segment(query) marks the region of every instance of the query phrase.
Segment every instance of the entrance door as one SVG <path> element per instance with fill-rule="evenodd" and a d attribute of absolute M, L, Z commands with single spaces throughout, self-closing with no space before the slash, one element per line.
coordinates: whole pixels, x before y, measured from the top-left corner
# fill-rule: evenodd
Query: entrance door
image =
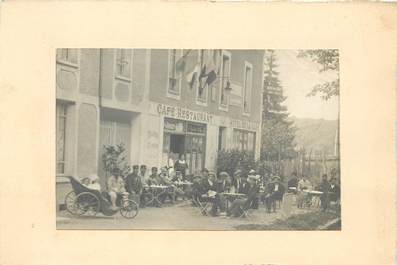
<path fill-rule="evenodd" d="M 185 135 L 170 134 L 170 151 L 175 154 L 181 154 L 185 153 Z"/>
<path fill-rule="evenodd" d="M 178 154 L 185 154 L 185 158 L 188 165 L 187 174 L 197 174 L 201 171 L 205 164 L 206 129 L 206 125 L 204 124 L 190 122 L 166 118 L 164 120 L 163 156 L 163 165 L 169 165 L 170 158 L 172 158 L 174 162 L 178 159 Z"/>

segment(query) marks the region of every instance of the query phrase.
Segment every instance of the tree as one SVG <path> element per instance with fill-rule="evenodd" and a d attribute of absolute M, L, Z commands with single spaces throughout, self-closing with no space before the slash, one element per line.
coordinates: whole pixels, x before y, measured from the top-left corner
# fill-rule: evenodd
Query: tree
<path fill-rule="evenodd" d="M 288 114 L 286 106 L 282 105 L 286 98 L 283 94 L 282 86 L 278 76 L 280 74 L 275 70 L 278 66 L 276 62 L 276 53 L 272 50 L 266 50 L 264 64 L 265 64 L 264 79 L 263 107 L 262 116 L 262 140 L 261 159 L 271 161 L 280 161 L 286 158 L 291 158 L 295 156 L 294 146 L 295 129 L 293 126 L 293 122 L 288 120 L 289 112 Z"/>
<path fill-rule="evenodd" d="M 124 144 L 120 143 L 122 144 L 112 145 L 103 145 L 104 151 L 102 155 L 103 166 L 105 171 L 107 175 L 111 175 L 112 174 L 116 171 L 120 173 L 122 176 L 126 176 L 129 172 L 130 170 L 130 166 L 128 166 L 126 159 L 125 149 Z"/>
<path fill-rule="evenodd" d="M 326 71 L 330 71 L 335 72 L 337 76 L 335 80 L 326 82 L 319 84 L 315 85 L 311 91 L 306 96 L 315 96 L 319 94 L 323 98 L 321 99 L 327 100 L 335 96 L 339 95 L 339 50 L 306 50 L 298 52 L 298 57 L 310 58 L 314 62 L 319 64 L 323 67 L 318 71 L 321 73 Z"/>

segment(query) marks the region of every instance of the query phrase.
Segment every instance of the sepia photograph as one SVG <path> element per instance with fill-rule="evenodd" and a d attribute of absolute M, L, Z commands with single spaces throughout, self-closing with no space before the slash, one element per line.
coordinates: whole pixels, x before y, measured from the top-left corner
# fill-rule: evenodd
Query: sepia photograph
<path fill-rule="evenodd" d="M 181 49 L 85 48 L 57 48 L 54 64 L 56 76 L 56 229 L 125 230 L 197 230 L 220 231 L 255 230 L 282 231 L 341 230 L 341 189 L 339 123 L 339 51 L 334 49 L 301 50 Z"/>

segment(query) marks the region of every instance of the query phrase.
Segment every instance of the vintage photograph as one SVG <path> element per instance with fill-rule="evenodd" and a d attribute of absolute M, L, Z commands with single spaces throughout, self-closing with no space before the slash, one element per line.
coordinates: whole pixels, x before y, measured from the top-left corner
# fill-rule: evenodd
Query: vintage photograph
<path fill-rule="evenodd" d="M 331 49 L 304 50 L 172 49 L 97 48 L 93 49 L 57 48 L 54 64 L 56 71 L 56 221 L 57 229 L 206 230 L 341 230 L 341 191 L 339 123 L 339 51 Z"/>

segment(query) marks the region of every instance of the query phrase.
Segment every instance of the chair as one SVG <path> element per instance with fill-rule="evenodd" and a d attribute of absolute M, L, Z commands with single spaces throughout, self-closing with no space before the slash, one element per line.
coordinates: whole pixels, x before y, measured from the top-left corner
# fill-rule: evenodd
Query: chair
<path fill-rule="evenodd" d="M 240 218 L 248 218 L 252 216 L 251 213 L 254 209 L 252 207 L 255 200 L 253 200 L 247 205 L 242 206 L 244 207 L 240 207 L 241 213 Z"/>
<path fill-rule="evenodd" d="M 192 199 L 194 204 L 197 205 L 201 214 L 206 216 L 210 210 L 211 206 L 212 206 L 213 198 L 208 196 L 208 195 L 205 194 L 198 197 Z"/>

